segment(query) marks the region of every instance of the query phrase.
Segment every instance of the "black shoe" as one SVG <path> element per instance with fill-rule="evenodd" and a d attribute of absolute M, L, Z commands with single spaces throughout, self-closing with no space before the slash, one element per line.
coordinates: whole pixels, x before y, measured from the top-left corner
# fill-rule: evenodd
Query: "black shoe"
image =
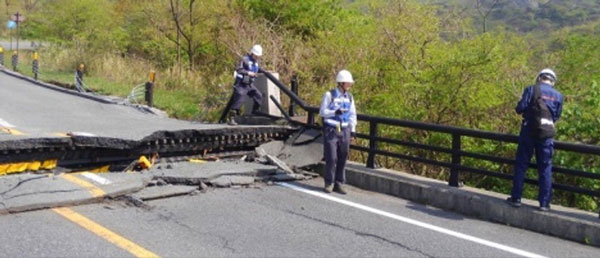
<path fill-rule="evenodd" d="M 333 191 L 337 192 L 338 193 L 343 195 L 347 194 L 347 193 L 342 185 L 343 184 L 337 184 L 337 182 L 334 186 Z"/>
<path fill-rule="evenodd" d="M 254 103 L 251 113 L 253 115 L 259 115 L 261 114 L 260 109 L 260 104 Z"/>
<path fill-rule="evenodd" d="M 506 202 L 510 204 L 511 206 L 516 207 L 520 207 L 521 205 L 521 200 L 519 199 L 514 199 L 511 197 L 510 197 L 506 199 Z"/>
<path fill-rule="evenodd" d="M 538 209 L 543 212 L 549 211 L 550 209 L 550 205 L 545 205 L 547 206 L 540 206 Z"/>

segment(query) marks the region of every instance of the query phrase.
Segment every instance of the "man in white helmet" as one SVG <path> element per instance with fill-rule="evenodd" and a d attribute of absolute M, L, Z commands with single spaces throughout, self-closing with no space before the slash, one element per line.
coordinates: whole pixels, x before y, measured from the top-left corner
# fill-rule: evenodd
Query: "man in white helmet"
<path fill-rule="evenodd" d="M 246 95 L 252 98 L 254 102 L 252 113 L 256 113 L 259 109 L 261 105 L 263 96 L 261 92 L 254 86 L 254 81 L 259 70 L 259 66 L 258 61 L 260 60 L 263 51 L 261 45 L 254 45 L 248 54 L 244 56 L 237 66 L 236 69 L 234 88 L 234 93 L 233 93 L 231 110 L 229 116 L 229 124 L 235 125 L 234 117 L 240 114 L 240 108 Z"/>
<path fill-rule="evenodd" d="M 324 141 L 324 155 L 326 163 L 324 177 L 325 185 L 324 190 L 327 194 L 335 191 L 341 194 L 347 194 L 343 186 L 345 182 L 345 166 L 349 151 L 349 144 L 354 137 L 357 120 L 355 105 L 353 98 L 349 91 L 354 82 L 353 78 L 350 72 L 346 70 L 341 70 L 337 75 L 336 79 L 337 87 L 325 93 L 320 108 L 320 115 L 323 119 Z"/>
<path fill-rule="evenodd" d="M 537 76 L 535 85 L 527 87 L 524 91 L 521 99 L 516 108 L 516 112 L 522 116 L 523 120 L 519 137 L 514 173 L 513 184 L 511 195 L 506 201 L 514 207 L 521 207 L 521 197 L 525 173 L 529 167 L 530 161 L 535 149 L 537 166 L 539 178 L 539 191 L 538 198 L 540 211 L 546 211 L 550 209 L 552 180 L 552 157 L 554 152 L 553 147 L 554 147 L 553 138 L 556 132 L 554 125 L 561 115 L 563 104 L 563 97 L 561 93 L 556 90 L 554 86 L 557 79 L 556 73 L 549 69 L 543 69 Z"/>

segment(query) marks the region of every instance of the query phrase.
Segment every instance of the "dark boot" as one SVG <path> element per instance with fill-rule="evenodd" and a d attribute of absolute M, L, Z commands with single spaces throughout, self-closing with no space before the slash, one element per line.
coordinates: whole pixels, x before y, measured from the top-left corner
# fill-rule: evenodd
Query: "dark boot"
<path fill-rule="evenodd" d="M 338 193 L 343 195 L 347 194 L 347 192 L 344 188 L 342 184 L 339 183 L 335 183 L 334 186 L 333 191 L 334 191 Z"/>
<path fill-rule="evenodd" d="M 511 197 L 510 197 L 506 199 L 506 202 L 512 206 L 517 208 L 521 206 L 521 200 L 519 199 L 515 199 Z"/>
<path fill-rule="evenodd" d="M 253 105 L 252 111 L 252 115 L 260 115 L 260 107 L 261 105 L 255 102 Z"/>
<path fill-rule="evenodd" d="M 327 184 L 329 185 L 325 185 L 324 190 L 325 193 L 331 193 L 333 190 L 333 184 Z"/>

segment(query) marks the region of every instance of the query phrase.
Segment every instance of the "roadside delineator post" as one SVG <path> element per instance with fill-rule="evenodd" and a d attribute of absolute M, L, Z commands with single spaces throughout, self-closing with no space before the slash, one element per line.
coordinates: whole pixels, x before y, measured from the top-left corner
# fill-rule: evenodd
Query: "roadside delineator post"
<path fill-rule="evenodd" d="M 39 56 L 37 52 L 34 52 L 33 55 L 32 67 L 32 71 L 34 75 L 34 79 L 37 80 L 38 80 L 39 68 Z"/>
<path fill-rule="evenodd" d="M 4 66 L 4 50 L 1 46 L 0 49 L 0 66 Z"/>
<path fill-rule="evenodd" d="M 18 61 L 18 51 L 14 51 L 12 56 L 11 59 L 11 63 L 14 71 L 17 71 Z"/>
<path fill-rule="evenodd" d="M 153 90 L 155 81 L 156 73 L 153 71 L 152 70 L 149 74 L 149 79 L 147 83 L 146 81 L 145 88 L 145 100 L 148 106 L 151 107 L 153 106 Z"/>
<path fill-rule="evenodd" d="M 84 92 L 85 91 L 83 87 L 83 72 L 85 67 L 84 64 L 80 64 L 76 70 L 75 79 L 75 85 L 76 89 L 80 92 Z"/>

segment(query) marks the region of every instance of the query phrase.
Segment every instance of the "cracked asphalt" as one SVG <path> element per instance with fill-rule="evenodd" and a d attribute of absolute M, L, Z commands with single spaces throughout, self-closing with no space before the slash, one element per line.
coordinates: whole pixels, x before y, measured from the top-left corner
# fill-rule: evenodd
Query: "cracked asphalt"
<path fill-rule="evenodd" d="M 71 207 L 75 211 L 152 252 L 163 257 L 445 257 L 517 257 L 513 254 L 436 232 L 293 190 L 281 185 L 263 186 L 256 188 L 212 188 L 205 193 L 149 201 L 142 207 L 136 207 L 121 201 L 107 201 L 103 203 Z M 49 209 L 0 216 L 0 257 L 127 257 L 131 254 L 67 220 Z M 477 237 L 544 256 L 553 257 L 599 257 L 600 249 L 527 231 L 474 219 L 384 195 L 365 191 L 350 187 L 348 196 L 332 194 L 332 196 Z M 321 179 L 292 183 L 307 189 L 320 191 Z"/>

